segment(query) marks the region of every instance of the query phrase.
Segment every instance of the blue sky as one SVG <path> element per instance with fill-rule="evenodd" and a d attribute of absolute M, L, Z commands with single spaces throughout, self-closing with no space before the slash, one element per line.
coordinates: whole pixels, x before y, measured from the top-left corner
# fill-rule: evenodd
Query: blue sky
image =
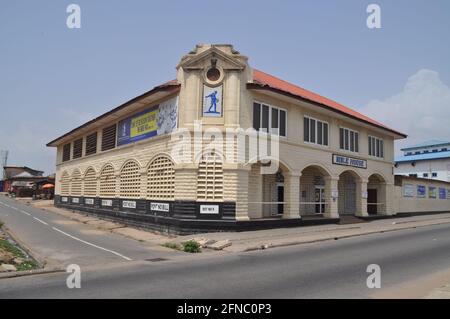
<path fill-rule="evenodd" d="M 365 1 L 361 0 L 333 1 L 233 1 L 112 1 L 100 0 L 80 1 L 2 1 L 0 16 L 0 149 L 10 150 L 9 164 L 25 165 L 44 170 L 48 173 L 54 172 L 55 151 L 45 147 L 45 143 L 86 121 L 160 84 L 175 77 L 175 67 L 180 58 L 198 43 L 231 43 L 242 53 L 249 56 L 251 65 L 364 112 L 410 135 L 410 140 L 399 142 L 398 146 L 433 138 L 450 140 L 450 61 L 450 1 Z M 382 29 L 371 30 L 366 27 L 366 6 L 371 3 L 379 4 L 382 11 Z M 71 2 L 81 6 L 81 29 L 67 29 L 66 24 L 66 8 Z"/>

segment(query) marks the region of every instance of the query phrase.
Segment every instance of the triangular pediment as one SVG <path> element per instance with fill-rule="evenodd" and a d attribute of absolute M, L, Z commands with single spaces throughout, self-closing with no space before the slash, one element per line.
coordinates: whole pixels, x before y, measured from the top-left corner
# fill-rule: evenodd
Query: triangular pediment
<path fill-rule="evenodd" d="M 247 58 L 237 53 L 229 54 L 213 46 L 210 47 L 210 48 L 200 53 L 195 52 L 197 51 L 192 52 L 184 57 L 180 62 L 178 66 L 183 68 L 185 70 L 196 70 L 203 69 L 207 66 L 211 65 L 211 59 L 216 59 L 221 68 L 225 70 L 241 70 L 245 69 L 246 65 L 245 60 Z"/>

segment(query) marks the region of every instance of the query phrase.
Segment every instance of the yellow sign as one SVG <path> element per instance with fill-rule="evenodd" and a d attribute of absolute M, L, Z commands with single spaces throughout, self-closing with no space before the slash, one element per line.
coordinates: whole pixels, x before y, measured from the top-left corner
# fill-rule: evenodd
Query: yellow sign
<path fill-rule="evenodd" d="M 131 120 L 130 136 L 131 138 L 152 132 L 157 130 L 158 126 L 157 125 L 157 119 L 158 109 L 154 110 L 147 113 L 146 113 Z"/>

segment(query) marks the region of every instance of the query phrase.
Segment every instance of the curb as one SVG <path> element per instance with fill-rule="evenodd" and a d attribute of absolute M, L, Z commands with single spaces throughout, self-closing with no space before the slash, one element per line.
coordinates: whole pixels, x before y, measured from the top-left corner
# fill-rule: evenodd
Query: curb
<path fill-rule="evenodd" d="M 22 271 L 10 272 L 0 273 L 0 280 L 11 278 L 28 276 L 45 274 L 56 273 L 65 272 L 65 270 L 60 268 L 51 268 L 47 269 L 42 269 L 32 270 L 26 271 L 28 270 Z"/>
<path fill-rule="evenodd" d="M 448 222 L 444 222 L 427 225 L 421 225 L 409 227 L 381 230 L 377 230 L 358 234 L 340 235 L 324 238 L 309 240 L 300 240 L 282 243 L 277 244 L 265 243 L 260 244 L 262 245 L 248 247 L 242 250 L 232 251 L 230 252 L 247 252 L 261 250 L 265 250 L 271 248 L 290 246 L 320 242 L 336 240 L 375 234 L 385 233 L 403 230 L 409 229 L 420 228 L 424 227 L 441 225 L 450 223 L 450 219 Z"/>

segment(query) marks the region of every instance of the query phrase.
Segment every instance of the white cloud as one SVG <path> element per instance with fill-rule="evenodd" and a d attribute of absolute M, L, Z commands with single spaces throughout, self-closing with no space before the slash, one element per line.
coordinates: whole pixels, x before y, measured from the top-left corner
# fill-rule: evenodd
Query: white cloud
<path fill-rule="evenodd" d="M 450 87 L 441 81 L 440 77 L 438 72 L 425 69 L 421 69 L 415 74 L 408 78 L 403 90 L 399 93 L 383 100 L 371 100 L 360 112 L 374 118 L 392 128 L 407 134 L 409 138 L 396 142 L 396 150 L 398 155 L 399 148 L 432 139 L 445 140 L 450 140 Z"/>

